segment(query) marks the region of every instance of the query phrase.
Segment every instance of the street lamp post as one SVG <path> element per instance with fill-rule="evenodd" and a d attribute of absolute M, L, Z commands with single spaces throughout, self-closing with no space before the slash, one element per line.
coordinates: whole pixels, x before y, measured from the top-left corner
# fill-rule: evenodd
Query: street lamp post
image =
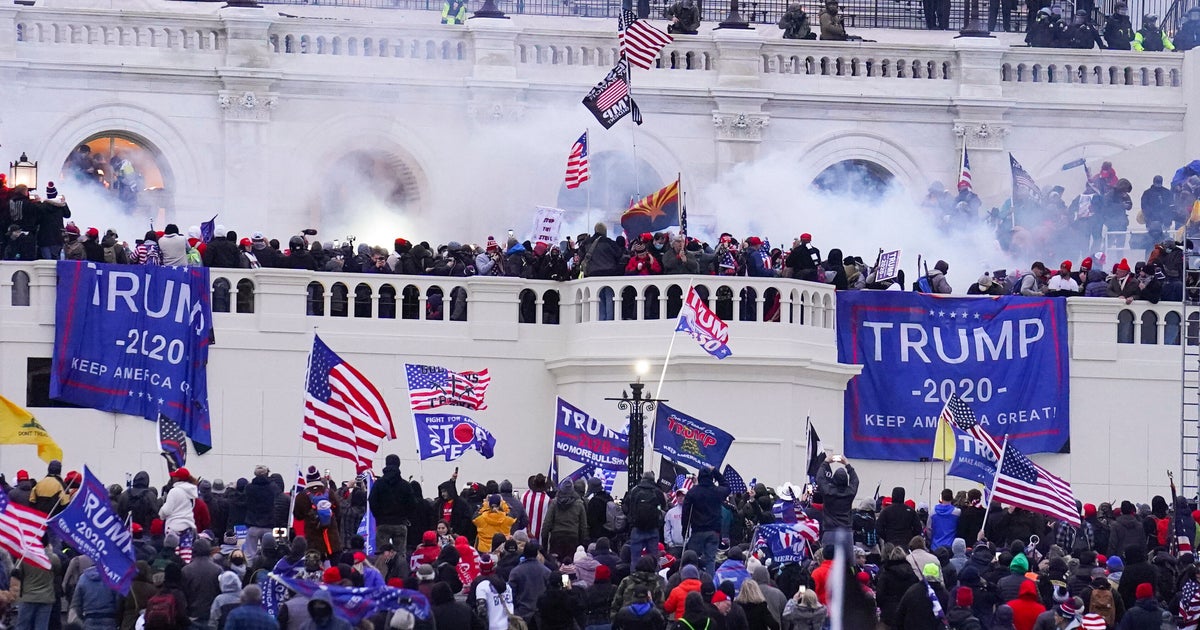
<path fill-rule="evenodd" d="M 616 401 L 618 409 L 629 412 L 629 427 L 627 460 L 628 488 L 632 489 L 639 482 L 645 466 L 644 452 L 645 446 L 645 412 L 654 410 L 657 403 L 667 401 L 653 398 L 649 392 L 643 393 L 644 385 L 639 377 L 635 382 L 630 384 L 632 396 L 623 390 L 620 398 L 606 398 L 606 400 Z"/>

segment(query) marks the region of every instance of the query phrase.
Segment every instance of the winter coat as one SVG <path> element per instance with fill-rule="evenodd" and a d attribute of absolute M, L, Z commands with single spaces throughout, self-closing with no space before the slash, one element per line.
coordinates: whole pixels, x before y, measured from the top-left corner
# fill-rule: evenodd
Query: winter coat
<path fill-rule="evenodd" d="M 1036 583 L 1030 580 L 1026 580 L 1020 585 L 1019 594 L 1017 598 L 1006 603 L 1012 609 L 1014 626 L 1017 630 L 1031 630 L 1038 616 L 1046 610 L 1039 598 Z"/>
<path fill-rule="evenodd" d="M 452 530 L 457 533 L 473 537 L 475 528 L 472 519 L 472 511 L 465 501 L 457 493 L 454 480 L 448 480 L 438 486 L 438 497 L 434 502 L 434 522 L 442 520 L 443 508 L 445 502 L 442 498 L 443 493 L 448 494 L 452 503 L 450 523 Z"/>
<path fill-rule="evenodd" d="M 1114 13 L 1105 20 L 1105 26 L 1103 35 L 1107 49 L 1114 50 L 1131 50 L 1134 34 L 1129 16 Z"/>
<path fill-rule="evenodd" d="M 501 502 L 501 510 L 493 510 L 489 509 L 478 516 L 474 520 L 477 532 L 477 539 L 476 548 L 481 552 L 486 553 L 492 551 L 492 537 L 497 533 L 506 535 L 510 533 L 515 520 L 504 511 L 505 505 Z"/>
<path fill-rule="evenodd" d="M 1144 598 L 1136 601 L 1136 605 L 1128 609 L 1117 626 L 1116 630 L 1160 630 L 1163 626 L 1163 618 L 1164 612 L 1155 598 Z"/>
<path fill-rule="evenodd" d="M 925 581 L 920 581 L 910 586 L 902 598 L 896 612 L 893 630 L 938 630 L 944 627 L 938 618 L 934 615 L 932 603 L 929 597 Z M 949 607 L 949 600 L 948 593 L 940 582 L 931 582 L 927 584 L 932 588 L 944 611 Z"/>
<path fill-rule="evenodd" d="M 578 542 L 586 541 L 588 537 L 587 515 L 584 504 L 569 483 L 564 486 L 550 503 L 541 533 L 544 547 L 549 547 L 551 540 L 556 537 L 561 537 Z"/>
<path fill-rule="evenodd" d="M 825 622 L 829 612 L 826 607 L 822 605 L 811 607 L 800 604 L 794 599 L 790 599 L 786 605 L 783 614 L 783 620 L 788 623 L 791 630 L 822 630 L 825 626 Z"/>
<path fill-rule="evenodd" d="M 517 615 L 528 618 L 537 610 L 537 602 L 546 589 L 546 577 L 552 572 L 545 565 L 535 559 L 531 560 L 523 559 L 519 565 L 511 570 L 508 580 L 513 593 L 514 609 Z"/>
<path fill-rule="evenodd" d="M 208 613 L 209 627 L 214 630 L 218 628 L 223 608 L 230 605 L 235 606 L 240 603 L 241 579 L 230 570 L 219 574 L 218 581 L 221 593 L 213 600 Z"/>
<path fill-rule="evenodd" d="M 164 531 L 178 533 L 195 529 L 194 504 L 198 494 L 196 485 L 186 481 L 180 481 L 175 483 L 168 492 L 158 515 L 164 522 Z"/>
<path fill-rule="evenodd" d="M 973 614 L 972 609 L 953 607 L 946 614 L 948 625 L 951 630 L 984 630 L 981 621 Z"/>
<path fill-rule="evenodd" d="M 823 530 L 830 531 L 837 529 L 851 529 L 852 525 L 851 513 L 853 501 L 859 487 L 859 478 L 852 465 L 848 465 L 832 473 L 828 462 L 822 462 L 816 478 L 817 486 L 823 497 L 823 507 L 824 519 L 822 523 Z"/>
<path fill-rule="evenodd" d="M 714 586 L 718 587 L 725 582 L 731 582 L 735 590 L 735 595 L 740 592 L 742 584 L 747 580 L 751 579 L 750 574 L 744 562 L 735 560 L 725 560 L 716 570 L 713 579 Z"/>
<path fill-rule="evenodd" d="M 907 560 L 887 560 L 884 564 L 877 581 L 876 601 L 880 611 L 881 622 L 891 627 L 895 624 L 896 614 L 901 600 L 909 588 L 920 581 L 913 571 Z"/>
<path fill-rule="evenodd" d="M 1145 551 L 1139 547 L 1126 554 L 1125 561 L 1125 568 L 1117 590 L 1127 610 L 1131 610 L 1137 602 L 1135 595 L 1137 586 L 1143 583 L 1151 584 L 1154 588 L 1156 596 L 1160 596 L 1159 587 L 1159 569 L 1148 561 Z"/>
<path fill-rule="evenodd" d="M 622 275 L 623 269 L 621 262 L 622 253 L 615 242 L 604 234 L 597 234 L 588 242 L 586 254 L 582 262 L 585 277 L 608 276 Z"/>
<path fill-rule="evenodd" d="M 714 485 L 712 471 L 702 470 L 694 487 L 687 493 L 683 505 L 681 524 L 685 532 L 690 528 L 693 534 L 700 532 L 721 532 L 722 505 L 730 490 L 726 487 Z"/>
<path fill-rule="evenodd" d="M 367 500 L 377 524 L 382 525 L 399 525 L 408 523 L 411 513 L 415 506 L 415 499 L 411 483 L 404 479 L 398 466 L 385 466 L 381 475 L 373 484 Z"/>
<path fill-rule="evenodd" d="M 939 502 L 934 508 L 930 516 L 931 543 L 929 548 L 936 549 L 943 547 L 950 548 L 957 535 L 957 525 L 960 514 L 960 510 L 953 505 Z"/>
<path fill-rule="evenodd" d="M 117 502 L 117 512 L 123 519 L 131 516 L 133 522 L 141 525 L 144 531 L 149 531 L 152 520 L 158 517 L 158 499 L 149 488 L 149 474 L 144 471 L 139 471 L 134 476 L 130 487 L 123 491 Z"/>
<path fill-rule="evenodd" d="M 64 485 L 59 475 L 47 475 L 36 484 L 31 491 L 29 498 L 30 505 L 37 510 L 46 514 L 51 514 L 62 502 Z"/>
<path fill-rule="evenodd" d="M 579 597 L 581 607 L 582 627 L 586 628 L 589 626 L 609 623 L 611 616 L 610 607 L 617 590 L 617 586 L 607 581 L 603 583 L 594 584 L 582 590 Z M 579 590 L 577 584 L 572 589 Z"/>
<path fill-rule="evenodd" d="M 652 602 L 657 606 L 663 606 L 665 601 L 664 585 L 662 579 L 655 573 L 635 571 L 622 580 L 619 584 L 610 609 L 614 615 L 622 608 L 631 604 L 635 587 L 639 585 L 646 586 L 650 593 Z"/>
<path fill-rule="evenodd" d="M 96 567 L 92 567 L 84 571 L 75 590 L 69 607 L 78 612 L 84 620 L 84 628 L 89 629 L 88 617 L 104 618 L 110 624 L 114 624 L 118 610 L 119 601 L 117 593 L 109 588 L 103 581 Z"/>
<path fill-rule="evenodd" d="M 318 495 L 330 501 L 332 513 L 327 524 L 322 524 L 317 507 L 313 501 L 314 497 L 307 492 L 302 492 L 297 495 L 293 512 L 295 518 L 304 522 L 305 539 L 307 540 L 309 550 L 316 550 L 325 558 L 340 553 L 342 549 L 342 541 L 338 526 L 340 509 L 333 494 Z"/>
<path fill-rule="evenodd" d="M 949 284 L 943 272 L 939 270 L 935 269 L 929 272 L 927 276 L 930 283 L 932 293 L 937 294 L 948 294 L 952 293 L 952 289 Z"/>
<path fill-rule="evenodd" d="M 65 202 L 54 200 L 49 200 L 39 203 L 34 203 L 26 205 L 27 209 L 31 208 L 36 210 L 38 223 L 37 234 L 37 242 L 39 247 L 46 247 L 63 244 L 64 218 L 71 218 L 71 211 Z"/>
<path fill-rule="evenodd" d="M 665 612 L 673 619 L 678 619 L 682 617 L 684 610 L 684 602 L 688 593 L 693 592 L 699 592 L 701 588 L 701 583 L 699 579 L 684 579 L 679 585 L 672 589 L 669 596 L 663 606 Z"/>
<path fill-rule="evenodd" d="M 274 501 L 276 490 L 266 475 L 254 477 L 247 486 L 244 492 L 246 509 L 245 524 L 250 527 L 271 528 L 274 522 L 273 515 Z"/>
<path fill-rule="evenodd" d="M 236 244 L 224 237 L 214 237 L 206 246 L 202 258 L 204 266 L 212 268 L 240 268 L 242 258 Z M 311 262 L 311 256 L 305 257 Z M 309 269 L 315 271 L 315 265 Z M 297 252 L 293 252 L 294 257 Z"/>
<path fill-rule="evenodd" d="M 876 528 L 880 539 L 894 545 L 907 547 L 910 540 L 915 536 L 920 534 L 922 528 L 915 510 L 905 505 L 902 491 L 898 502 L 893 495 L 893 503 L 882 510 L 876 520 Z"/>
<path fill-rule="evenodd" d="M 663 630 L 667 624 L 663 615 L 651 602 L 640 604 L 633 604 L 621 608 L 613 618 L 612 630 Z"/>
<path fill-rule="evenodd" d="M 1124 560 L 1128 547 L 1135 545 L 1143 546 L 1145 538 L 1143 528 L 1134 515 L 1121 514 L 1110 527 L 1110 542 L 1108 552 L 1109 556 L 1115 555 L 1121 556 Z M 1130 282 L 1136 287 L 1136 282 L 1131 278 Z"/>
<path fill-rule="evenodd" d="M 25 480 L 19 482 L 9 490 L 7 495 L 10 502 L 14 503 L 21 506 L 29 507 L 29 499 L 31 491 L 34 485 L 32 480 Z"/>
<path fill-rule="evenodd" d="M 194 619 L 207 620 L 213 602 L 222 590 L 219 580 L 222 570 L 220 566 L 214 563 L 206 553 L 201 554 L 198 548 L 193 560 L 182 569 L 182 586 L 188 597 L 188 615 Z"/>

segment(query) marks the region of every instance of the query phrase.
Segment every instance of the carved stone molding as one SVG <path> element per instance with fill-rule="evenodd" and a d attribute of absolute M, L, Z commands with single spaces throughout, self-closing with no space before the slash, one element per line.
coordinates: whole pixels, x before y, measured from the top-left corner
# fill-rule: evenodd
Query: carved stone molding
<path fill-rule="evenodd" d="M 762 138 L 762 130 L 769 125 L 769 115 L 761 113 L 735 113 L 713 112 L 713 124 L 719 140 L 754 142 L 759 142 Z"/>
<path fill-rule="evenodd" d="M 265 122 L 270 120 L 271 113 L 278 104 L 278 96 L 273 93 L 265 93 L 260 96 L 252 91 L 241 91 L 222 90 L 218 97 L 218 102 L 225 115 L 225 120 L 242 121 Z"/>
<path fill-rule="evenodd" d="M 954 130 L 955 136 L 962 139 L 968 149 L 1004 149 L 1004 138 L 1010 133 L 1010 127 L 1005 123 L 960 121 L 955 123 Z"/>
<path fill-rule="evenodd" d="M 523 103 L 515 101 L 470 101 L 467 106 L 467 112 L 469 117 L 479 123 L 519 122 L 524 118 L 525 108 Z"/>

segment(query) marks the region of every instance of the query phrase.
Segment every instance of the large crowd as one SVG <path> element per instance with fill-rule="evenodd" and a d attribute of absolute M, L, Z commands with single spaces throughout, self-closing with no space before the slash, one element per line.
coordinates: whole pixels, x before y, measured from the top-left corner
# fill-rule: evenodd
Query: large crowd
<path fill-rule="evenodd" d="M 1199 513 L 1185 497 L 1154 496 L 1147 505 L 1125 500 L 1079 505 L 1080 526 L 1006 506 L 984 504 L 980 491 L 943 492 L 933 506 L 915 502 L 899 487 L 888 496 L 862 497 L 855 467 L 842 456 L 825 456 L 811 484 L 770 487 L 755 481 L 738 493 L 712 468 L 673 483 L 648 472 L 621 498 L 612 497 L 599 478 L 553 482 L 538 473 L 517 486 L 507 479 L 461 483 L 457 472 L 431 495 L 400 471 L 400 458 L 391 454 L 369 493 L 363 476 L 339 483 L 310 466 L 304 481 L 288 482 L 262 464 L 236 482 L 199 478 L 180 467 L 159 490 L 144 470 L 108 488 L 112 507 L 131 524 L 138 571 L 128 596 L 107 588 L 90 560 L 51 538 L 45 544 L 53 566 L 48 571 L 0 552 L 0 618 L 22 630 L 70 627 L 91 630 L 350 630 L 326 595 L 291 593 L 274 617 L 263 612 L 261 584 L 268 573 L 327 585 L 409 589 L 427 595 L 433 610 L 428 620 L 404 611 L 376 613 L 357 628 L 392 628 L 585 630 L 686 629 L 764 630 L 829 628 L 832 607 L 842 601 L 842 628 L 991 630 L 1196 628 L 1200 613 L 1200 579 L 1194 554 Z M 12 485 L 0 478 L 9 501 L 53 514 L 69 503 L 80 478 L 54 460 L 40 481 L 19 470 Z M 776 559 L 759 528 L 783 522 L 809 532 L 802 557 Z M 372 537 L 358 526 L 369 508 L 375 524 Z"/>

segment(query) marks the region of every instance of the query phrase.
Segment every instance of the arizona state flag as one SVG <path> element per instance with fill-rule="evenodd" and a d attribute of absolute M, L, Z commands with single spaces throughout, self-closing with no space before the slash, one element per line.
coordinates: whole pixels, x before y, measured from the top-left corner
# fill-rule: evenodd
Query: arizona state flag
<path fill-rule="evenodd" d="M 6 398 L 0 395 L 0 444 L 29 444 L 38 446 L 38 457 L 45 461 L 61 460 L 63 456 L 63 451 L 30 412 L 18 406 Z"/>
<path fill-rule="evenodd" d="M 660 231 L 668 227 L 680 225 L 680 206 L 679 179 L 648 196 L 631 206 L 621 217 L 621 224 L 624 231 L 631 238 L 643 233 Z"/>

